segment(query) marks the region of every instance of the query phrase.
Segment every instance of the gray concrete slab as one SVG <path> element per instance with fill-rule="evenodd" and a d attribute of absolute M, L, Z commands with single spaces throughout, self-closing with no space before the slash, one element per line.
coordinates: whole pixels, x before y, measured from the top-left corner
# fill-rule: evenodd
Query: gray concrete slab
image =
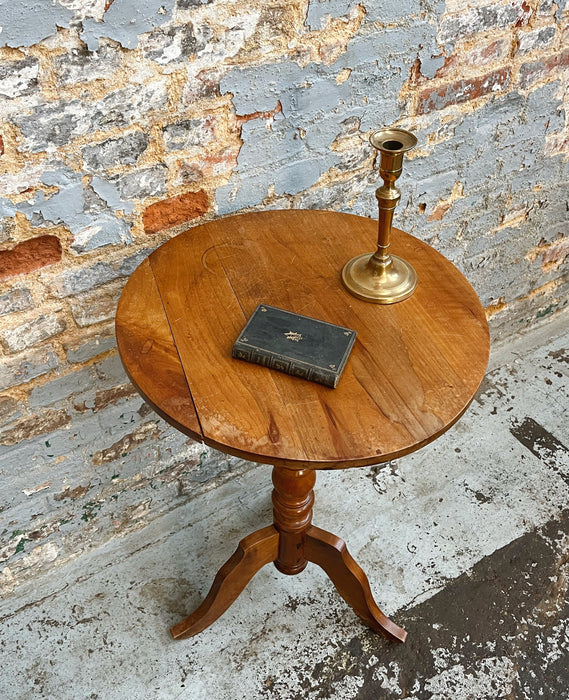
<path fill-rule="evenodd" d="M 88 553 L 40 578 L 29 582 L 0 602 L 0 698 L 148 699 L 335 698 L 341 700 L 391 698 L 567 698 L 569 683 L 569 449 L 569 315 L 565 313 L 493 350 L 489 374 L 465 417 L 437 442 L 408 457 L 383 466 L 318 474 L 314 523 L 344 537 L 351 552 L 365 570 L 380 607 L 410 632 L 406 645 L 391 644 L 366 629 L 338 595 L 324 573 L 312 564 L 296 578 L 283 576 L 272 567 L 263 568 L 224 616 L 195 638 L 174 642 L 167 628 L 198 605 L 206 593 L 218 568 L 232 553 L 239 538 L 271 521 L 270 467 L 259 465 L 152 522 L 141 530 Z"/>

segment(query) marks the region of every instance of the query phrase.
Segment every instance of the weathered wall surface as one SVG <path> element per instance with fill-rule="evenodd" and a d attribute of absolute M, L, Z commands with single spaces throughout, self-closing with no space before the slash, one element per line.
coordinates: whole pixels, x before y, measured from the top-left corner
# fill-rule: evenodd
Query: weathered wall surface
<path fill-rule="evenodd" d="M 400 184 L 403 194 L 396 224 L 433 244 L 465 271 L 486 305 L 495 336 L 504 336 L 567 304 L 569 241 L 567 86 L 569 63 L 569 22 L 564 0 L 402 0 L 292 0 L 1 0 L 0 48 L 0 563 L 5 591 L 40 571 L 133 528 L 247 466 L 177 436 L 136 397 L 117 359 L 112 324 L 117 298 L 130 272 L 154 247 L 186 226 L 246 208 L 299 207 L 340 209 L 368 216 L 376 216 L 374 156 L 366 138 L 373 129 L 393 122 L 417 132 L 420 146 L 409 158 Z"/>

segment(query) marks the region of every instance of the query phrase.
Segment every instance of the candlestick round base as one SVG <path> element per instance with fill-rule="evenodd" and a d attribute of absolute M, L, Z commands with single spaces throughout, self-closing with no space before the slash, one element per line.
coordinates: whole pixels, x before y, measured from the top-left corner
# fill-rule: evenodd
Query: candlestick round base
<path fill-rule="evenodd" d="M 382 304 L 392 304 L 406 299 L 412 295 L 417 285 L 417 275 L 413 267 L 405 260 L 392 254 L 387 261 L 379 261 L 370 253 L 355 257 L 346 264 L 342 271 L 342 281 L 347 290 L 353 295 L 365 301 Z"/>

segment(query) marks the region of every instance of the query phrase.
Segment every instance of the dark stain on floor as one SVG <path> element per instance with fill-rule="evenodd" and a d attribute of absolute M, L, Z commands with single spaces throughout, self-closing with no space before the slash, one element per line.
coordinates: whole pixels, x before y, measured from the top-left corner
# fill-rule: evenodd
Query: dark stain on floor
<path fill-rule="evenodd" d="M 409 632 L 406 645 L 391 643 L 366 629 L 317 665 L 303 664 L 306 691 L 293 700 L 348 697 L 354 700 L 390 700 L 396 698 L 412 698 L 416 700 L 480 700 L 488 698 L 567 700 L 569 696 L 569 603 L 566 596 L 569 583 L 569 509 L 540 530 L 528 533 L 482 560 L 471 570 L 450 583 L 440 592 L 428 600 L 394 616 L 394 620 Z M 360 689 L 346 695 L 337 693 L 347 680 L 349 675 Z"/>
<path fill-rule="evenodd" d="M 569 364 L 569 351 L 565 349 L 561 349 L 557 350 L 548 352 L 548 356 L 556 360 L 561 363 Z"/>
<path fill-rule="evenodd" d="M 569 485 L 569 474 L 564 473 L 559 466 L 559 461 L 560 457 L 569 455 L 569 451 L 565 445 L 557 438 L 532 418 L 526 416 L 521 422 L 516 419 L 511 421 L 510 432 L 516 439 L 542 461 L 545 465 L 553 470 Z"/>

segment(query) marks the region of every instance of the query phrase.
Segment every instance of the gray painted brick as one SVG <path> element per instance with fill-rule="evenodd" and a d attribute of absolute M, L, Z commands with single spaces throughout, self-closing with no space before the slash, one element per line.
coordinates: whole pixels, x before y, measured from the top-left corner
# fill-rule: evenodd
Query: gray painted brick
<path fill-rule="evenodd" d="M 457 170 L 450 169 L 444 172 L 434 174 L 427 178 L 415 181 L 412 177 L 408 177 L 401 182 L 401 187 L 412 193 L 416 200 L 426 203 L 428 209 L 439 201 L 449 197 L 454 186 L 460 179 Z"/>
<path fill-rule="evenodd" d="M 46 407 L 68 399 L 74 394 L 85 391 L 94 385 L 94 377 L 93 373 L 90 369 L 86 368 L 65 375 L 33 389 L 30 395 L 29 403 L 31 408 Z"/>
<path fill-rule="evenodd" d="M 0 333 L 0 337 L 7 348 L 8 352 L 15 353 L 23 350 L 38 344 L 61 333 L 66 329 L 67 325 L 63 318 L 54 313 L 43 314 L 30 321 L 11 329 L 5 329 Z"/>
<path fill-rule="evenodd" d="M 359 197 L 358 202 L 362 202 L 361 196 L 363 191 L 372 183 L 376 183 L 374 175 L 369 173 L 361 173 L 344 182 L 336 182 L 330 186 L 313 188 L 307 192 L 300 193 L 295 200 L 295 208 L 338 210 L 368 216 L 374 216 L 377 212 L 377 204 L 374 197 L 375 210 L 369 207 L 364 211 L 355 211 L 351 205 L 352 201 Z M 370 252 L 374 246 L 374 241 L 370 241 Z"/>
<path fill-rule="evenodd" d="M 132 212 L 134 207 L 132 203 L 123 199 L 116 177 L 108 179 L 104 179 L 96 175 L 92 177 L 90 186 L 85 189 L 84 197 L 85 201 L 85 208 L 92 212 L 105 211 L 107 205 L 116 211 L 121 210 L 128 213 Z M 91 196 L 93 197 L 93 202 L 89 201 Z"/>
<path fill-rule="evenodd" d="M 86 48 L 73 48 L 68 52 L 54 58 L 57 79 L 60 84 L 66 85 L 86 82 L 97 79 L 103 78 L 107 79 L 121 65 L 121 52 L 113 47 L 104 44 L 98 51 L 90 51 Z"/>
<path fill-rule="evenodd" d="M 200 6 L 210 4 L 215 0 L 176 0 L 176 8 L 183 10 L 193 9 Z"/>
<path fill-rule="evenodd" d="M 110 320 L 115 318 L 117 303 L 123 287 L 123 282 L 127 280 L 123 278 L 124 279 L 117 282 L 113 282 L 107 286 L 98 288 L 75 296 L 70 299 L 70 305 L 74 319 L 79 327 L 84 327 Z"/>
<path fill-rule="evenodd" d="M 360 74 L 364 81 L 362 85 L 363 94 L 370 95 L 369 91 L 365 93 L 365 75 L 375 70 L 386 81 L 393 85 L 402 84 L 409 74 L 407 69 L 402 75 L 399 71 L 410 67 L 414 62 L 420 45 L 430 49 L 433 53 L 437 53 L 437 47 L 433 38 L 434 28 L 426 22 L 413 22 L 407 26 L 389 28 L 379 33 L 373 25 L 366 25 L 366 31 L 358 34 L 350 41 L 345 52 L 329 67 L 320 67 L 320 69 L 335 73 L 341 68 L 351 68 Z M 395 94 L 395 89 L 389 94 Z"/>
<path fill-rule="evenodd" d="M 349 102 L 353 92 L 353 87 L 349 80 L 340 84 L 331 76 L 320 75 L 318 70 L 315 75 L 316 80 L 309 85 L 287 90 L 281 97 L 283 108 L 285 115 L 294 114 L 301 115 L 307 121 L 321 113 L 328 114 L 333 110 L 339 110 L 340 106 Z M 311 82 L 310 72 L 307 81 Z"/>
<path fill-rule="evenodd" d="M 100 37 L 107 37 L 117 42 L 127 49 L 135 49 L 138 44 L 139 35 L 147 32 L 163 24 L 171 18 L 171 14 L 174 4 L 174 0 L 137 0 L 136 4 L 126 3 L 113 3 L 106 12 L 104 24 L 89 18 L 83 22 L 83 38 L 90 50 L 97 50 Z"/>
<path fill-rule="evenodd" d="M 216 193 L 216 202 L 218 213 L 223 215 L 246 208 L 252 207 L 260 203 L 268 194 L 268 184 L 266 174 L 256 175 L 248 174 L 245 170 L 245 173 L 233 176 L 228 184 L 217 188 Z"/>
<path fill-rule="evenodd" d="M 135 164 L 141 154 L 145 151 L 148 144 L 148 137 L 141 131 L 134 131 L 122 137 L 114 138 L 110 138 L 97 144 L 85 146 L 81 149 L 85 167 L 88 171 L 95 172 L 113 168 L 119 165 L 131 165 Z"/>
<path fill-rule="evenodd" d="M 236 68 L 220 80 L 220 90 L 222 94 L 230 92 L 234 95 L 233 103 L 238 114 L 249 114 L 257 112 L 265 112 L 274 110 L 284 90 L 290 86 L 299 85 L 303 82 L 305 75 L 304 71 L 296 63 L 288 62 L 272 64 L 267 64 L 255 67 Z"/>
<path fill-rule="evenodd" d="M 113 349 L 116 345 L 116 340 L 114 334 L 106 336 L 102 335 L 91 338 L 84 342 L 74 346 L 64 345 L 67 353 L 67 359 L 69 363 L 80 363 L 85 362 L 109 350 Z"/>
<path fill-rule="evenodd" d="M 531 138 L 535 136 L 536 125 L 540 132 L 549 134 L 554 132 L 561 131 L 565 125 L 565 111 L 563 107 L 563 103 L 557 95 L 560 90 L 560 81 L 554 81 L 545 85 L 532 90 L 527 97 L 524 108 L 524 115 L 526 119 L 524 126 L 524 136 Z"/>
<path fill-rule="evenodd" d="M 125 88 L 113 92 L 92 105 L 86 105 L 87 113 L 91 112 L 90 120 L 92 129 L 104 131 L 114 128 L 125 128 L 134 124 L 140 124 L 141 120 L 150 112 L 164 108 L 168 99 L 166 84 L 165 80 L 155 80 L 147 85 L 130 84 Z"/>
<path fill-rule="evenodd" d="M 141 115 L 165 107 L 167 100 L 166 81 L 154 81 L 148 85 L 132 84 L 122 90 L 118 90 L 93 103 L 78 99 L 57 101 L 50 103 L 44 103 L 34 106 L 30 113 L 15 114 L 12 118 L 21 131 L 25 139 L 21 148 L 35 152 L 42 151 L 54 146 L 64 146 L 77 137 L 96 131 L 127 127 L 140 121 Z"/>
<path fill-rule="evenodd" d="M 44 375 L 54 369 L 59 365 L 59 361 L 55 352 L 52 346 L 48 345 L 38 349 L 26 353 L 25 358 L 18 356 L 4 361 L 0 366 L 0 391 L 29 381 L 34 378 Z"/>
<path fill-rule="evenodd" d="M 70 247 L 74 251 L 79 254 L 85 253 L 99 248 L 111 245 L 128 245 L 133 241 L 130 232 L 130 224 L 126 221 L 108 213 L 102 213 L 93 220 L 85 227 L 74 234 L 74 240 Z"/>
<path fill-rule="evenodd" d="M 268 134 L 264 120 L 251 120 L 243 124 L 242 131 L 243 146 L 241 148 L 238 158 L 239 169 L 244 171 L 267 168 L 274 172 L 275 163 L 298 158 L 301 154 L 307 155 L 306 145 L 292 123 L 281 114 L 276 114 L 271 130 Z"/>
<path fill-rule="evenodd" d="M 335 18 L 346 16 L 350 9 L 354 8 L 358 3 L 353 0 L 310 0 L 308 6 L 308 10 L 305 22 L 306 26 L 313 30 L 317 30 L 322 28 L 326 25 L 328 17 Z"/>
<path fill-rule="evenodd" d="M 31 293 L 27 288 L 15 288 L 1 295 L 0 296 L 0 316 L 31 308 L 33 304 Z"/>
<path fill-rule="evenodd" d="M 517 0 L 503 5 L 499 4 L 487 5 L 444 17 L 439 26 L 438 38 L 439 42 L 452 44 L 457 40 L 484 30 L 495 28 L 503 28 L 514 25 L 519 26 L 527 23 L 531 14 L 531 8 L 521 0 Z"/>
<path fill-rule="evenodd" d="M 66 101 L 62 100 L 51 103 L 43 103 L 36 106 L 32 109 L 30 114 L 21 114 L 13 116 L 13 120 L 20 129 L 25 140 L 20 148 L 34 152 L 47 150 L 51 146 L 63 146 L 69 143 L 72 139 L 89 133 L 91 126 L 91 121 L 89 113 L 85 111 L 84 104 L 80 99 Z"/>
<path fill-rule="evenodd" d="M 203 117 L 205 118 L 182 120 L 176 123 L 167 125 L 162 129 L 164 141 L 168 150 L 182 150 L 198 146 L 203 146 L 213 141 L 215 137 L 211 118 Z"/>
<path fill-rule="evenodd" d="M 140 415 L 139 410 L 142 403 L 142 399 L 135 401 L 128 399 L 123 399 L 107 407 L 106 410 L 98 414 L 98 422 L 100 426 L 107 434 L 107 447 L 118 440 L 131 432 L 142 423 L 144 419 Z M 99 440 L 98 449 L 104 447 Z"/>
<path fill-rule="evenodd" d="M 327 170 L 327 159 L 313 157 L 305 160 L 296 160 L 286 165 L 281 165 L 276 171 L 274 175 L 274 182 L 275 194 L 295 194 L 306 189 L 316 182 L 319 177 Z"/>
<path fill-rule="evenodd" d="M 57 32 L 57 26 L 69 26 L 72 14 L 68 9 L 59 4 L 47 3 L 43 0 L 12 0 L 2 4 L 2 25 L 3 29 L 0 39 L 1 43 L 13 47 L 30 46 Z"/>
<path fill-rule="evenodd" d="M 38 90 L 38 83 L 37 78 L 39 70 L 39 63 L 37 58 L 33 57 L 28 57 L 17 61 L 5 61 L 0 64 L 0 96 L 10 99 L 29 95 Z"/>
<path fill-rule="evenodd" d="M 113 355 L 94 365 L 95 370 L 99 381 L 99 388 L 106 388 L 120 384 L 128 383 L 129 381 L 118 355 Z"/>
<path fill-rule="evenodd" d="M 197 54 L 205 48 L 212 33 L 207 25 L 202 26 L 201 31 L 196 32 L 192 23 L 187 22 L 180 26 L 161 27 L 146 35 L 141 41 L 141 46 L 144 57 L 162 65 L 167 65 L 177 61 L 186 61 L 193 55 Z"/>
<path fill-rule="evenodd" d="M 119 260 L 115 263 L 103 261 L 96 263 L 90 267 L 68 270 L 53 278 L 49 284 L 50 291 L 57 297 L 64 297 L 82 292 L 121 277 L 128 277 L 144 259 L 148 256 L 152 249 L 142 249 L 133 255 Z"/>
<path fill-rule="evenodd" d="M 22 491 L 32 482 L 36 485 L 41 482 L 38 474 L 44 473 L 46 458 L 39 452 L 38 447 L 39 439 L 34 440 L 27 440 L 11 446 L 0 445 L 0 472 L 5 478 L 9 476 L 11 487 L 9 491 L 3 489 L 0 493 L 0 503 L 11 508 L 26 499 Z"/>
<path fill-rule="evenodd" d="M 535 49 L 542 48 L 550 44 L 554 37 L 557 29 L 553 26 L 549 26 L 530 31 L 519 35 L 518 53 L 526 53 Z"/>
<path fill-rule="evenodd" d="M 82 183 L 80 175 L 62 166 L 59 170 L 49 170 L 42 174 L 41 181 L 47 185 L 54 185 L 59 188 L 57 192 L 47 197 L 42 191 L 37 191 L 29 201 L 12 206 L 12 214 L 17 210 L 24 214 L 33 225 L 44 225 L 50 222 L 54 224 L 65 224 L 74 235 L 74 241 L 71 247 L 76 253 L 83 253 L 107 245 L 129 244 L 132 240 L 130 233 L 130 225 L 125 219 L 115 216 L 114 211 L 132 212 L 133 203 L 123 201 L 115 184 L 95 176 L 90 186 Z"/>
<path fill-rule="evenodd" d="M 362 3 L 366 9 L 366 20 L 372 22 L 391 23 L 401 21 L 402 17 L 407 17 L 423 10 L 422 6 L 414 0 L 389 0 L 380 3 L 373 0 L 367 0 Z"/>
<path fill-rule="evenodd" d="M 280 100 L 283 112 L 276 114 L 268 130 L 263 119 L 247 121 L 242 128 L 243 145 L 238 157 L 238 172 L 248 185 L 255 183 L 255 189 L 262 197 L 266 191 L 261 182 L 255 182 L 267 163 L 271 164 L 270 176 L 267 170 L 267 182 L 275 183 L 277 195 L 285 192 L 294 193 L 315 184 L 320 175 L 332 166 L 341 168 L 349 160 L 335 154 L 329 147 L 342 131 L 341 122 L 348 118 L 360 119 L 363 132 L 397 120 L 401 109 L 396 100 L 384 96 L 398 93 L 415 57 L 412 50 L 419 45 L 436 48 L 433 43 L 433 30 L 426 21 L 406 28 L 395 28 L 381 33 L 373 32 L 358 35 L 349 42 L 346 52 L 330 66 L 310 64 L 303 70 L 293 62 L 287 62 L 235 69 L 221 80 L 221 92 L 231 92 L 237 113 L 242 114 L 271 111 Z M 226 213 L 242 206 L 253 206 L 261 202 L 250 193 L 239 193 L 240 180 L 236 178 L 227 187 L 217 191 L 216 197 L 220 212 Z M 308 165 L 300 178 L 293 177 L 294 161 L 305 161 Z M 351 74 L 345 82 L 338 84 L 335 77 L 343 67 L 350 68 Z"/>
<path fill-rule="evenodd" d="M 316 152 L 332 161 L 335 157 L 330 152 L 330 146 L 341 134 L 342 126 L 340 120 L 340 115 L 334 114 L 330 116 L 323 116 L 315 120 L 315 123 L 311 124 L 302 141 L 310 151 Z"/>
<path fill-rule="evenodd" d="M 166 167 L 162 164 L 158 164 L 154 166 L 123 175 L 119 179 L 117 184 L 122 198 L 127 200 L 136 199 L 141 199 L 162 194 L 166 191 Z"/>
<path fill-rule="evenodd" d="M 421 62 L 421 74 L 428 78 L 434 78 L 438 70 L 444 66 L 445 62 L 444 56 L 439 53 L 438 48 L 434 53 L 432 48 L 428 48 L 422 47 L 419 52 L 419 58 Z"/>

